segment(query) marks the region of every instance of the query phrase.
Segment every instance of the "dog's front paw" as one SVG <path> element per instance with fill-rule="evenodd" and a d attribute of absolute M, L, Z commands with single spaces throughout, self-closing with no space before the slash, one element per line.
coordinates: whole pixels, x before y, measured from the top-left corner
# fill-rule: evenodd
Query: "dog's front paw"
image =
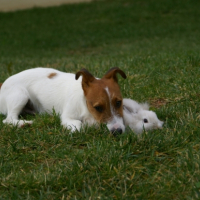
<path fill-rule="evenodd" d="M 71 132 L 75 132 L 76 130 L 80 131 L 82 124 L 82 122 L 78 120 L 64 120 L 66 121 L 62 122 L 62 125 L 67 128 L 71 130 Z"/>
<path fill-rule="evenodd" d="M 76 130 L 80 131 L 80 128 L 75 127 L 77 126 L 72 125 L 68 125 L 67 128 L 70 129 L 70 132 L 75 132 Z"/>

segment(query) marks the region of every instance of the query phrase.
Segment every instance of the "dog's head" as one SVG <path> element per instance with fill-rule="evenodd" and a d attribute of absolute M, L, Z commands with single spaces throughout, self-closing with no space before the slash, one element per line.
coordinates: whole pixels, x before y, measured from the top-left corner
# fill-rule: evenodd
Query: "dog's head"
<path fill-rule="evenodd" d="M 102 79 L 98 79 L 93 76 L 92 74 L 85 69 L 81 69 L 80 71 L 76 73 L 76 81 L 82 74 L 82 86 L 86 100 L 87 106 L 89 111 L 93 116 L 97 122 L 102 123 L 106 123 L 108 128 L 112 133 L 116 132 L 120 133 L 124 132 L 125 128 L 123 121 L 123 100 L 118 83 L 117 74 L 120 74 L 125 80 L 126 76 L 123 71 L 116 67 L 115 67 L 113 68 L 112 68 L 104 75 Z"/>

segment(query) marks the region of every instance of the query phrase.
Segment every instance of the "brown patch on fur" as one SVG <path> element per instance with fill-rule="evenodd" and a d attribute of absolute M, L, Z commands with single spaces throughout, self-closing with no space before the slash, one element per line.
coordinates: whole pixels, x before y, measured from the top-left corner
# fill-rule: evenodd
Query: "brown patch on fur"
<path fill-rule="evenodd" d="M 4 84 L 0 83 L 0 89 L 1 87 L 1 86 Z"/>
<path fill-rule="evenodd" d="M 50 79 L 54 78 L 57 74 L 58 73 L 50 73 L 48 76 L 49 80 Z"/>

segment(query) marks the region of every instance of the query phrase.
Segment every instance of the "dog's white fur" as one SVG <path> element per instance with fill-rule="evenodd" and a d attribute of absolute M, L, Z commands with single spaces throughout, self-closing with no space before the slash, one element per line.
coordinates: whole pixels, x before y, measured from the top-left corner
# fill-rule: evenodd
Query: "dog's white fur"
<path fill-rule="evenodd" d="M 133 100 L 129 99 L 123 99 L 123 115 L 125 126 L 129 126 L 134 132 L 138 134 L 143 132 L 143 130 L 148 131 L 159 128 L 162 128 L 163 124 L 163 122 L 158 119 L 156 113 L 152 111 L 149 110 L 149 106 L 147 103 L 141 104 L 140 104 Z"/>
<path fill-rule="evenodd" d="M 32 69 L 26 70 L 10 77 L 4 82 L 0 90 L 0 113 L 8 116 L 2 122 L 15 125 L 22 126 L 27 123 L 31 125 L 32 121 L 19 120 L 18 116 L 21 112 L 26 104 L 29 102 L 36 112 L 41 113 L 47 112 L 51 114 L 53 109 L 54 109 L 56 113 L 60 115 L 62 125 L 65 127 L 70 128 L 72 132 L 76 130 L 80 130 L 81 126 L 84 124 L 92 125 L 97 123 L 97 122 L 88 109 L 82 87 L 82 77 L 75 81 L 75 74 L 61 72 L 57 70 L 48 68 L 36 68 Z M 124 132 L 125 128 L 122 117 L 116 117 L 117 121 L 113 119 L 107 122 L 107 126 L 110 131 L 114 127 L 118 128 L 119 126 Z M 53 74 L 51 78 L 47 78 L 49 74 Z"/>

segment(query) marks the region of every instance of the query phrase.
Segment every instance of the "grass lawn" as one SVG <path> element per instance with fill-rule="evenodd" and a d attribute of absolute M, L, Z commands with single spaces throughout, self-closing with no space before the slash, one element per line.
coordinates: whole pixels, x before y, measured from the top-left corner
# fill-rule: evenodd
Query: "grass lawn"
<path fill-rule="evenodd" d="M 49 8 L 39 8 L 9 13 L 0 13 L 0 83 L 12 75 L 22 70 L 39 66 L 55 68 L 67 72 L 75 72 L 84 67 L 91 71 L 95 76 L 100 77 L 111 67 L 117 66 L 124 70 L 128 77 L 125 81 L 119 78 L 123 96 L 142 102 L 147 101 L 151 104 L 151 109 L 157 113 L 159 119 L 165 121 L 164 129 L 137 135 L 129 130 L 121 136 L 115 137 L 109 134 L 104 124 L 100 128 L 88 127 L 83 131 L 70 134 L 68 130 L 63 129 L 60 124 L 59 116 L 40 115 L 32 116 L 25 116 L 25 118 L 34 119 L 34 124 L 20 129 L 4 125 L 1 121 L 6 117 L 0 114 L 0 199 L 110 199 L 164 199 L 168 200 L 175 199 L 200 199 L 200 74 L 200 1 L 196 0 L 126 0 L 122 1 L 108 0 L 88 3 Z"/>

